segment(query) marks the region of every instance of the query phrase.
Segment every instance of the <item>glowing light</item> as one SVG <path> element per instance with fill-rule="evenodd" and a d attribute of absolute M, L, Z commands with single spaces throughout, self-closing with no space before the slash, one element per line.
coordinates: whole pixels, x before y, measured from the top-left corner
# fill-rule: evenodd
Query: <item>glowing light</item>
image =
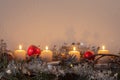
<path fill-rule="evenodd" d="M 22 50 L 22 45 L 19 45 L 19 49 Z"/>
<path fill-rule="evenodd" d="M 48 46 L 47 45 L 45 49 L 48 50 Z"/>
<path fill-rule="evenodd" d="M 70 67 L 73 67 L 73 64 L 70 64 Z"/>
<path fill-rule="evenodd" d="M 103 44 L 102 49 L 105 50 L 105 46 Z"/>
<path fill-rule="evenodd" d="M 76 51 L 76 47 L 73 47 L 73 50 Z"/>

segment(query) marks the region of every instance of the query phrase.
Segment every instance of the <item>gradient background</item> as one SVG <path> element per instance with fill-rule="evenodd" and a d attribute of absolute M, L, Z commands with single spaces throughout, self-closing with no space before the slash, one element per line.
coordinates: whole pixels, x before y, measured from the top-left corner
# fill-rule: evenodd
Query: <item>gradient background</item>
<path fill-rule="evenodd" d="M 0 38 L 2 38 L 7 42 L 8 48 L 13 50 L 13 49 L 17 48 L 19 44 L 23 44 L 25 49 L 30 45 L 33 44 L 37 45 L 41 45 L 41 49 L 42 48 L 46 45 L 61 44 L 65 42 L 71 43 L 72 42 L 82 42 L 93 45 L 100 45 L 104 44 L 108 47 L 106 48 L 111 50 L 111 52 L 120 50 L 120 39 L 119 35 L 120 29 L 120 0 L 0 0 Z"/>

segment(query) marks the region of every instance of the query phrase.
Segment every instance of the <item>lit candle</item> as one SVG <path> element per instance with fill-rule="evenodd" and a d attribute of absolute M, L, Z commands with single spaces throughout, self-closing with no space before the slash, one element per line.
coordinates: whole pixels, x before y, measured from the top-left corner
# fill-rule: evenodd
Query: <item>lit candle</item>
<path fill-rule="evenodd" d="M 110 58 L 112 58 L 110 56 L 106 56 L 101 58 L 100 58 L 98 62 L 98 64 L 104 64 L 108 63 Z M 106 50 L 104 45 L 103 47 L 102 45 L 102 49 L 98 51 L 98 54 L 109 54 L 109 50 Z M 95 58 L 99 57 L 101 56 L 98 56 Z"/>
<path fill-rule="evenodd" d="M 77 61 L 81 60 L 80 59 L 80 52 L 78 51 L 76 51 L 76 47 L 73 47 L 73 50 L 69 52 L 69 56 L 70 55 L 76 56 Z"/>
<path fill-rule="evenodd" d="M 20 60 L 25 60 L 26 58 L 26 51 L 24 50 L 22 50 L 22 45 L 19 45 L 19 50 L 15 50 L 14 55 L 15 59 Z"/>
<path fill-rule="evenodd" d="M 51 50 L 48 49 L 48 46 L 46 46 L 46 49 L 42 51 L 40 55 L 41 59 L 48 62 L 52 61 L 53 54 Z"/>
<path fill-rule="evenodd" d="M 99 49 L 98 54 L 108 54 L 109 52 L 109 50 L 106 50 L 104 45 L 103 47 L 102 45 L 102 50 L 100 50 Z"/>

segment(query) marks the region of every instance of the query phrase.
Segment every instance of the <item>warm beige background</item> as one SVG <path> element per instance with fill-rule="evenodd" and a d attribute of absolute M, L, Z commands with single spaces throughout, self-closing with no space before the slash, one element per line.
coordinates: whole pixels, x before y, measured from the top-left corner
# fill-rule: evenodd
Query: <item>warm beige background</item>
<path fill-rule="evenodd" d="M 41 45 L 42 49 L 45 45 L 57 44 L 55 43 L 71 42 L 75 41 L 82 42 L 86 42 L 90 44 L 101 45 L 101 44 L 105 44 L 109 50 L 114 51 L 118 51 L 120 48 L 120 36 L 119 38 L 120 32 L 120 0 L 0 0 L 0 38 L 4 38 L 8 44 L 8 49 L 13 49 L 17 48 L 18 44 L 23 44 L 26 49 L 30 44 L 32 44 Z"/>

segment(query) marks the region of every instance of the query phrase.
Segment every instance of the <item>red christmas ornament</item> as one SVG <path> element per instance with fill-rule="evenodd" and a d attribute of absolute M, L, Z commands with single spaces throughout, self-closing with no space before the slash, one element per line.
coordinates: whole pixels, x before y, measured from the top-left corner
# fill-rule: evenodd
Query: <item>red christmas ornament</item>
<path fill-rule="evenodd" d="M 37 47 L 34 45 L 32 45 L 28 48 L 27 53 L 29 56 L 35 55 L 39 55 L 41 52 L 41 50 Z"/>
<path fill-rule="evenodd" d="M 84 53 L 84 57 L 85 59 L 94 60 L 95 57 L 93 52 L 91 51 L 87 51 Z"/>
<path fill-rule="evenodd" d="M 41 52 L 39 48 L 36 48 L 35 53 L 36 54 L 40 54 L 40 52 Z"/>

